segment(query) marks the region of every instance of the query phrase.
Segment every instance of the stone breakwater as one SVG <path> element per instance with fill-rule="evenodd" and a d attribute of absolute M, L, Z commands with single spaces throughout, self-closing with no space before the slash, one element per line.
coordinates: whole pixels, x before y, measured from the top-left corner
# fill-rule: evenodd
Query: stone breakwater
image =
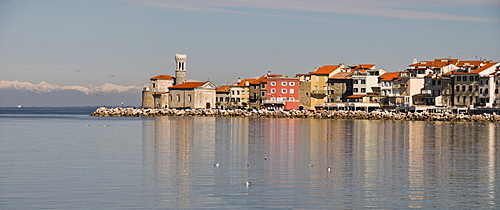
<path fill-rule="evenodd" d="M 169 116 L 199 116 L 222 117 L 252 117 L 275 118 L 304 118 L 327 119 L 356 119 L 379 120 L 394 120 L 417 121 L 448 121 L 471 122 L 500 122 L 500 115 L 494 114 L 469 115 L 465 114 L 437 113 L 420 112 L 400 113 L 377 111 L 368 112 L 364 111 L 331 111 L 311 112 L 302 110 L 282 111 L 256 110 L 241 110 L 197 109 L 188 109 L 184 110 L 170 109 L 146 109 L 124 108 L 119 107 L 115 108 L 109 108 L 101 107 L 92 113 L 91 116 L 106 117 L 146 117 Z"/>

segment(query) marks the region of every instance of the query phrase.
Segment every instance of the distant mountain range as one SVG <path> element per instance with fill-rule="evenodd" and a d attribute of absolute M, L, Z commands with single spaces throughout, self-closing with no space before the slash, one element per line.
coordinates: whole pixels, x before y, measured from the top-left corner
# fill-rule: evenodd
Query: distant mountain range
<path fill-rule="evenodd" d="M 30 106 L 43 107 L 79 106 L 121 106 L 122 101 L 124 106 L 140 106 L 141 102 L 141 95 L 142 87 L 138 86 L 123 86 L 106 83 L 100 86 L 91 85 L 87 86 L 63 86 L 50 84 L 43 81 L 37 84 L 27 82 L 13 81 L 8 81 L 0 80 L 0 107 L 14 107 L 20 105 L 28 107 Z"/>

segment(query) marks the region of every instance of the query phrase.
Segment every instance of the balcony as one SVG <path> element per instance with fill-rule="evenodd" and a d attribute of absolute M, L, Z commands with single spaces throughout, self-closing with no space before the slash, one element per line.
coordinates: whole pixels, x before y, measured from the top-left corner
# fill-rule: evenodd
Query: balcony
<path fill-rule="evenodd" d="M 325 96 L 327 95 L 327 91 L 325 90 L 313 90 L 311 93 L 311 95 L 320 96 Z"/>

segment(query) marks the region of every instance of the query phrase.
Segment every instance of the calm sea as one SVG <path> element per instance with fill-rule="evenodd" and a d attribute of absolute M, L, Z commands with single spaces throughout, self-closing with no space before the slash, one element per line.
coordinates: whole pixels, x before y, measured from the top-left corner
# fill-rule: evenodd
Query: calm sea
<path fill-rule="evenodd" d="M 499 153 L 500 125 L 490 123 L 422 122 L 350 120 L 225 118 L 204 117 L 106 118 L 88 116 L 96 108 L 0 108 L 0 209 L 237 209 L 260 208 L 283 209 L 374 209 L 439 208 L 459 209 L 500 208 L 500 157 Z"/>

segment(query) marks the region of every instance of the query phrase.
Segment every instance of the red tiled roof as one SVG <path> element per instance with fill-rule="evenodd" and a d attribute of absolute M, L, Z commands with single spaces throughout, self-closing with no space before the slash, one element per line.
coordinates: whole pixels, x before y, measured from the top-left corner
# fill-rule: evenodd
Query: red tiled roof
<path fill-rule="evenodd" d="M 470 72 L 471 74 L 475 73 L 479 73 L 499 63 L 489 63 L 487 64 L 482 67 Z"/>
<path fill-rule="evenodd" d="M 335 70 L 339 68 L 339 66 L 337 65 L 326 65 L 328 66 L 323 66 L 318 69 L 314 72 L 311 74 L 314 75 L 329 74 L 333 72 Z"/>
<path fill-rule="evenodd" d="M 168 75 L 160 75 L 150 78 L 150 80 L 160 79 L 165 80 L 170 79 L 174 79 L 174 78 Z"/>
<path fill-rule="evenodd" d="M 177 85 L 169 87 L 169 89 L 192 89 L 203 85 L 207 83 L 208 82 L 187 82 Z"/>
<path fill-rule="evenodd" d="M 379 77 L 381 80 L 382 81 L 393 81 L 399 79 L 399 76 L 400 72 L 389 72 L 385 73 L 379 76 Z"/>
<path fill-rule="evenodd" d="M 216 92 L 230 92 L 230 86 L 224 85 L 226 86 L 222 86 L 216 89 Z"/>

